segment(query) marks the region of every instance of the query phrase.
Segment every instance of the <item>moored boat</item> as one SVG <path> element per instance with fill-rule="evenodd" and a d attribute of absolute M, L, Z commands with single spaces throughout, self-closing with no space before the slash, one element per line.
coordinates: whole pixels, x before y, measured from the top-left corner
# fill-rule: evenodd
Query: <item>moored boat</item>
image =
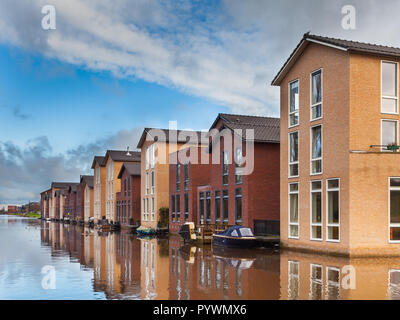
<path fill-rule="evenodd" d="M 255 237 L 251 229 L 247 227 L 237 226 L 233 226 L 224 231 L 220 233 L 214 234 L 212 235 L 214 245 L 218 245 L 230 247 L 245 248 L 250 248 L 256 246 L 257 242 Z"/>
<path fill-rule="evenodd" d="M 147 227 L 140 226 L 140 227 L 136 229 L 136 233 L 139 235 L 154 235 L 156 233 L 154 229 L 150 228 L 145 228 Z"/>

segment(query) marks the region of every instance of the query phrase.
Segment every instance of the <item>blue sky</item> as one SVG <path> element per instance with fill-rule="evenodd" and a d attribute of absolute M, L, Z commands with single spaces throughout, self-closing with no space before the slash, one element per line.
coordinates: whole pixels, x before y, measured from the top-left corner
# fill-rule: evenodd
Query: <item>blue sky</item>
<path fill-rule="evenodd" d="M 38 199 L 40 192 L 49 186 L 52 181 L 77 181 L 80 174 L 91 174 L 90 165 L 94 155 L 103 155 L 107 149 L 135 148 L 143 127 L 167 127 L 170 120 L 176 120 L 180 129 L 208 129 L 219 112 L 225 112 L 279 117 L 279 88 L 269 86 L 271 81 L 305 32 L 346 39 L 400 47 L 398 12 L 400 8 L 400 2 L 396 0 L 337 0 L 304 0 L 295 2 L 291 0 L 222 0 L 210 1 L 188 0 L 173 1 L 159 0 L 52 0 L 56 10 L 56 30 L 42 30 L 42 6 L 49 4 L 47 0 L 0 0 L 0 203 L 19 203 Z M 357 19 L 355 31 L 342 29 L 342 7 L 349 4 L 354 5 Z"/>

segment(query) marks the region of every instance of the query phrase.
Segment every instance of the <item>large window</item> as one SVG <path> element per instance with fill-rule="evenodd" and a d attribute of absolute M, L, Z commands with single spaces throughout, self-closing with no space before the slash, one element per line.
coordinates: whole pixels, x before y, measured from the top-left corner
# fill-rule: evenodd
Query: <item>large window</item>
<path fill-rule="evenodd" d="M 322 265 L 310 264 L 310 299 L 315 300 L 322 300 L 323 298 L 323 269 Z"/>
<path fill-rule="evenodd" d="M 381 137 L 382 151 L 388 150 L 387 146 L 394 145 L 398 145 L 398 130 L 397 125 L 398 127 L 398 122 L 394 120 L 381 120 Z"/>
<path fill-rule="evenodd" d="M 290 83 L 289 86 L 289 127 L 293 126 L 298 125 L 299 121 L 299 81 L 297 80 L 295 81 Z"/>
<path fill-rule="evenodd" d="M 235 209 L 236 223 L 238 224 L 242 222 L 242 190 L 243 189 L 239 188 L 235 190 Z"/>
<path fill-rule="evenodd" d="M 389 62 L 382 61 L 381 70 L 382 83 L 381 86 L 381 112 L 383 113 L 398 114 L 398 78 L 397 71 L 398 67 L 397 63 Z"/>
<path fill-rule="evenodd" d="M 155 219 L 155 200 L 153 197 L 151 200 L 152 205 L 151 214 L 151 220 L 154 221 Z"/>
<path fill-rule="evenodd" d="M 206 211 L 205 213 L 206 219 L 206 223 L 211 223 L 211 192 L 209 191 L 207 192 L 206 193 L 206 208 L 205 206 Z"/>
<path fill-rule="evenodd" d="M 189 164 L 185 163 L 187 164 L 184 164 L 184 190 L 187 191 L 189 187 Z"/>
<path fill-rule="evenodd" d="M 181 165 L 178 163 L 176 166 L 176 191 L 179 192 L 180 190 L 180 171 Z"/>
<path fill-rule="evenodd" d="M 318 71 L 312 73 L 311 76 L 311 120 L 315 120 L 321 118 L 322 116 L 322 70 L 318 70 Z"/>
<path fill-rule="evenodd" d="M 185 193 L 184 196 L 184 221 L 187 222 L 189 218 L 189 198 L 187 193 Z"/>
<path fill-rule="evenodd" d="M 289 185 L 289 238 L 294 238 L 298 239 L 299 237 L 299 207 L 298 209 L 299 201 L 299 192 L 298 183 L 292 183 L 290 184 Z"/>
<path fill-rule="evenodd" d="M 389 190 L 390 188 L 389 219 L 389 225 L 390 233 L 389 240 L 392 242 L 400 242 L 400 178 L 390 178 L 390 185 Z"/>
<path fill-rule="evenodd" d="M 311 174 L 313 175 L 322 173 L 322 127 L 320 126 L 316 126 L 311 128 Z"/>
<path fill-rule="evenodd" d="M 204 192 L 200 192 L 199 195 L 199 218 L 200 224 L 204 224 Z"/>
<path fill-rule="evenodd" d="M 299 160 L 298 156 L 299 156 L 298 152 L 299 148 L 299 143 L 298 138 L 299 134 L 297 131 L 289 134 L 289 143 L 290 147 L 289 148 L 289 177 L 297 177 L 299 174 L 298 168 L 299 164 Z"/>
<path fill-rule="evenodd" d="M 151 194 L 154 194 L 155 188 L 155 171 L 152 171 L 151 174 Z"/>
<path fill-rule="evenodd" d="M 238 147 L 235 151 L 235 183 L 238 184 L 242 183 L 242 172 L 243 162 L 242 147 Z"/>
<path fill-rule="evenodd" d="M 175 197 L 173 194 L 171 197 L 171 221 L 174 222 L 175 220 L 175 212 L 176 208 L 175 201 Z"/>
<path fill-rule="evenodd" d="M 228 153 L 227 151 L 223 151 L 222 154 L 222 171 L 223 181 L 223 185 L 228 185 L 229 168 L 229 164 Z"/>
<path fill-rule="evenodd" d="M 327 182 L 327 241 L 334 241 L 338 242 L 340 238 L 340 195 L 340 179 L 328 179 Z"/>
<path fill-rule="evenodd" d="M 227 223 L 229 218 L 228 203 L 229 203 L 228 190 L 223 190 L 223 222 L 226 223 Z"/>
<path fill-rule="evenodd" d="M 312 181 L 311 184 L 311 240 L 322 240 L 322 181 Z"/>
<path fill-rule="evenodd" d="M 215 191 L 215 223 L 221 222 L 221 192 L 219 191 Z"/>
<path fill-rule="evenodd" d="M 179 222 L 180 220 L 180 206 L 181 208 L 180 199 L 180 195 L 178 195 L 180 194 L 176 195 L 176 221 Z"/>

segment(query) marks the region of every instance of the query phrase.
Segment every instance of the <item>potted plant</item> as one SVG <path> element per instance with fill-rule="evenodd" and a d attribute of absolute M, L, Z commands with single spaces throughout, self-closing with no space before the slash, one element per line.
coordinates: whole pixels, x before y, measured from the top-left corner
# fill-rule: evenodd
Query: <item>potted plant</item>
<path fill-rule="evenodd" d="M 396 143 L 392 143 L 387 145 L 387 150 L 394 151 L 392 152 L 397 152 L 399 150 L 400 146 L 396 145 Z"/>

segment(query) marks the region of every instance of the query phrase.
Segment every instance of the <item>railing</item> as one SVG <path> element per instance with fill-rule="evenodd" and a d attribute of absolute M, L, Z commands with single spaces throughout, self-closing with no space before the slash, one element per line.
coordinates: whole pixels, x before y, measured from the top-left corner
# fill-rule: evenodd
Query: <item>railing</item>
<path fill-rule="evenodd" d="M 370 148 L 386 148 L 386 150 L 394 152 L 397 152 L 400 148 L 400 146 L 393 144 L 389 145 L 370 145 Z"/>

